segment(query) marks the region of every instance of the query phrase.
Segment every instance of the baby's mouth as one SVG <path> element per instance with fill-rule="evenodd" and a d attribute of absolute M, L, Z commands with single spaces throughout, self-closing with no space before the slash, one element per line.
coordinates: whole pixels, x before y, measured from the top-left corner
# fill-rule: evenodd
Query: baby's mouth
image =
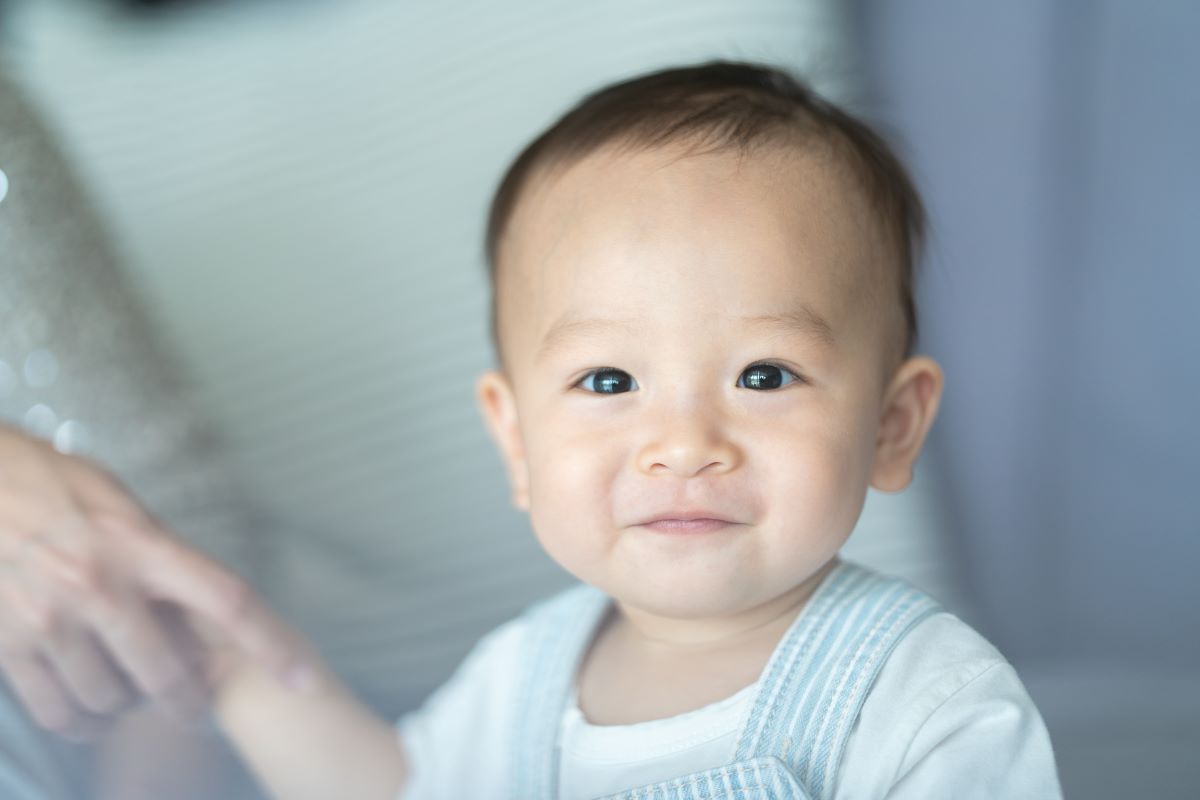
<path fill-rule="evenodd" d="M 637 524 L 641 527 L 660 533 L 669 534 L 691 534 L 713 532 L 739 524 L 726 513 L 712 509 L 696 508 L 668 508 L 658 512 L 652 513 Z"/>
<path fill-rule="evenodd" d="M 738 524 L 723 519 L 705 518 L 698 518 L 694 519 L 660 519 L 645 523 L 640 526 L 663 534 L 694 534 L 718 531 Z"/>

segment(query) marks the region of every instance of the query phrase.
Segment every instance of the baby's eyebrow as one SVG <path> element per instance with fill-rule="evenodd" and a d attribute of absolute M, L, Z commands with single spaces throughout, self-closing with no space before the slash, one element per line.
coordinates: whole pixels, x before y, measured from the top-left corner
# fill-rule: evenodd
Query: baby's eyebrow
<path fill-rule="evenodd" d="M 643 327 L 639 320 L 632 319 L 582 317 L 569 313 L 559 318 L 550 328 L 543 338 L 536 355 L 536 360 L 540 361 L 571 339 L 588 337 L 615 328 L 629 335 L 636 335 Z M 836 338 L 833 327 L 825 318 L 809 305 L 803 303 L 797 308 L 775 313 L 739 317 L 743 324 L 774 328 L 786 333 L 799 333 L 829 347 L 836 345 Z"/>
<path fill-rule="evenodd" d="M 741 318 L 745 323 L 778 328 L 786 332 L 797 332 L 814 339 L 830 347 L 836 346 L 836 338 L 833 327 L 823 316 L 810 306 L 802 303 L 798 309 L 778 313 L 750 316 Z"/>
<path fill-rule="evenodd" d="M 536 360 L 540 361 L 571 339 L 591 336 L 613 328 L 618 328 L 629 334 L 635 333 L 643 327 L 634 319 L 585 318 L 568 313 L 559 318 L 550 328 L 543 338 L 536 355 Z"/>

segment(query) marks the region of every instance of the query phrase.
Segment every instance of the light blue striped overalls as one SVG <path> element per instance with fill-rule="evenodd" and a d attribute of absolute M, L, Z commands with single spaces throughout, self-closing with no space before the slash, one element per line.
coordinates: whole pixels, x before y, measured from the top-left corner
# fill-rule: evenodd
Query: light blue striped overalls
<path fill-rule="evenodd" d="M 604 800 L 780 799 L 825 800 L 833 796 L 840 760 L 857 716 L 880 668 L 898 641 L 919 621 L 940 609 L 933 599 L 899 579 L 885 577 L 851 563 L 839 562 L 823 581 L 781 639 L 764 670 L 729 764 L 623 791 Z M 558 730 L 581 658 L 612 601 L 592 586 L 577 585 L 531 608 L 531 634 L 522 671 L 523 681 L 516 694 L 512 797 L 522 800 L 550 800 L 558 793 Z"/>

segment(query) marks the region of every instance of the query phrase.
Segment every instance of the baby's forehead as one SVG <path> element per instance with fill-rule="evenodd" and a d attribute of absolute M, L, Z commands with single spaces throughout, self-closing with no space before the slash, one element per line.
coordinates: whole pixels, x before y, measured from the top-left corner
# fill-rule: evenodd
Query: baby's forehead
<path fill-rule="evenodd" d="M 499 276 L 512 296 L 535 295 L 548 300 L 547 287 L 563 281 L 578 282 L 581 268 L 593 266 L 606 286 L 645 283 L 661 265 L 673 257 L 691 259 L 697 270 L 720 260 L 725 267 L 749 274 L 762 265 L 774 266 L 773 282 L 794 278 L 800 288 L 822 272 L 838 296 L 858 289 L 866 266 L 879 261 L 877 232 L 871 209 L 841 164 L 820 149 L 786 150 L 777 147 L 746 154 L 728 150 L 697 154 L 694 147 L 639 149 L 608 147 L 574 160 L 552 164 L 535 172 L 522 192 L 498 252 Z M 638 269 L 620 268 L 635 259 Z M 784 260 L 793 268 L 779 269 Z"/>
<path fill-rule="evenodd" d="M 848 326 L 875 326 L 889 314 L 869 313 L 875 320 L 865 323 L 862 314 L 892 296 L 891 280 L 879 281 L 880 241 L 870 226 L 871 210 L 839 166 L 822 153 L 695 154 L 662 151 L 602 152 L 540 172 L 522 195 L 501 248 L 496 290 L 499 344 L 507 364 L 514 358 L 530 361 L 544 349 L 547 336 L 565 320 L 629 320 L 640 325 L 639 340 L 649 341 L 666 331 L 737 329 L 724 324 L 755 315 L 813 322 L 809 330 L 832 329 L 846 337 Z"/>

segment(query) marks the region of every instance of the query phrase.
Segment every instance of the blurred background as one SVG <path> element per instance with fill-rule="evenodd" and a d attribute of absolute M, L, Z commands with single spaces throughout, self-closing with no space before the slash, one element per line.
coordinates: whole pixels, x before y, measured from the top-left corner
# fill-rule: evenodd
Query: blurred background
<path fill-rule="evenodd" d="M 1200 472 L 1197 214 L 1200 209 L 1200 60 L 1193 46 L 1200 6 L 1182 0 L 974 3 L 790 0 L 396 3 L 385 0 L 104 3 L 100 0 L 11 0 L 0 5 L 0 89 L 24 100 L 0 103 L 0 133 L 20 114 L 38 118 L 27 148 L 59 147 L 72 172 L 6 170 L 9 186 L 0 208 L 0 403 L 4 418 L 109 464 L 185 537 L 234 564 L 315 639 L 341 673 L 375 708 L 394 717 L 415 706 L 451 671 L 479 635 L 570 580 L 537 547 L 524 516 L 509 508 L 504 474 L 472 402 L 473 378 L 490 364 L 482 241 L 485 208 L 503 170 L 523 145 L 589 89 L 651 69 L 721 57 L 772 61 L 880 125 L 910 165 L 929 205 L 933 234 L 919 281 L 920 349 L 941 361 L 948 379 L 941 412 L 909 492 L 872 495 L 845 555 L 917 582 L 978 628 L 1013 661 L 1049 724 L 1067 797 L 1200 796 L 1200 506 L 1191 495 Z M 48 185 L 71 187 L 61 203 Z"/>

